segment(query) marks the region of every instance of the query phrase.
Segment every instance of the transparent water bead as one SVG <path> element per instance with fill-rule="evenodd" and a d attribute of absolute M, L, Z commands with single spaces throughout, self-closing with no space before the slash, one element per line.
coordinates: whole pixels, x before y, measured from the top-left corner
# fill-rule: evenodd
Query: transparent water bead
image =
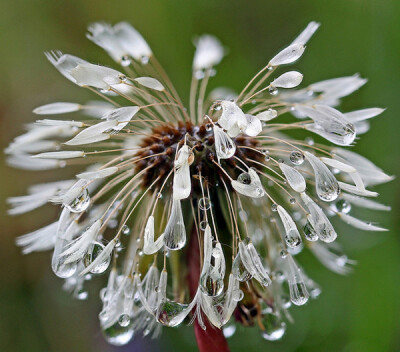
<path fill-rule="evenodd" d="M 133 338 L 134 334 L 134 330 L 133 323 L 131 322 L 126 326 L 121 326 L 119 322 L 119 320 L 109 327 L 103 329 L 103 334 L 108 343 L 109 343 L 116 346 L 121 346 L 125 345 Z"/>
<path fill-rule="evenodd" d="M 118 322 L 122 327 L 127 327 L 129 325 L 131 321 L 131 317 L 127 314 L 123 314 L 119 317 Z"/>
<path fill-rule="evenodd" d="M 127 225 L 123 225 L 122 229 L 122 233 L 125 235 L 129 235 L 130 233 L 130 229 Z"/>
<path fill-rule="evenodd" d="M 88 267 L 101 253 L 104 249 L 104 245 L 96 241 L 93 245 L 91 252 L 88 252 L 84 257 L 84 258 L 83 262 L 85 267 Z M 100 274 L 106 271 L 110 263 L 111 259 L 111 255 L 110 255 L 105 258 L 103 262 L 93 268 L 90 272 L 94 274 Z"/>
<path fill-rule="evenodd" d="M 210 209 L 211 207 L 211 202 L 209 198 L 208 197 L 204 197 L 199 200 L 199 207 L 201 210 L 205 210 L 206 211 Z"/>
<path fill-rule="evenodd" d="M 238 176 L 237 181 L 243 184 L 250 184 L 251 182 L 251 178 L 249 173 L 245 172 L 242 173 Z"/>
<path fill-rule="evenodd" d="M 286 323 L 282 321 L 282 319 L 275 313 L 268 313 L 263 316 L 262 320 L 262 324 L 264 328 L 261 332 L 262 337 L 266 340 L 271 341 L 275 341 L 280 339 L 284 336 L 286 329 Z"/>
<path fill-rule="evenodd" d="M 298 247 L 301 243 L 301 239 L 295 231 L 291 231 L 286 235 L 285 236 L 285 241 L 288 247 L 293 248 L 294 248 Z"/>
<path fill-rule="evenodd" d="M 128 55 L 124 55 L 123 57 L 122 55 L 120 62 L 121 66 L 126 67 L 130 65 L 131 63 L 131 59 Z"/>
<path fill-rule="evenodd" d="M 71 203 L 65 205 L 68 210 L 74 213 L 80 213 L 86 210 L 88 207 L 90 203 L 90 198 L 88 190 L 85 187 L 81 194 L 74 199 Z"/>
<path fill-rule="evenodd" d="M 233 322 L 232 324 L 226 325 L 222 328 L 224 337 L 226 338 L 230 338 L 231 337 L 235 334 L 236 330 L 236 326 Z"/>
<path fill-rule="evenodd" d="M 318 236 L 317 234 L 310 223 L 308 221 L 304 227 L 303 231 L 304 233 L 304 237 L 309 241 L 310 241 L 314 242 L 318 240 Z"/>
<path fill-rule="evenodd" d="M 291 162 L 295 165 L 300 165 L 304 163 L 305 157 L 303 153 L 299 151 L 296 150 L 291 152 L 289 158 Z"/>
<path fill-rule="evenodd" d="M 274 87 L 275 86 L 270 86 L 268 90 L 271 95 L 275 96 L 279 93 L 278 88 Z"/>
<path fill-rule="evenodd" d="M 232 273 L 237 280 L 241 281 L 241 282 L 250 280 L 253 276 L 247 270 L 244 265 L 241 259 L 240 254 L 241 253 L 238 253 L 235 258 L 232 265 Z"/>
<path fill-rule="evenodd" d="M 176 302 L 172 301 L 166 298 L 158 308 L 157 313 L 157 317 L 158 322 L 159 322 L 165 326 L 172 327 L 176 326 L 180 324 L 184 317 L 184 315 L 181 320 L 181 314 L 187 309 L 189 305 Z M 180 319 L 175 319 L 178 318 Z"/>
<path fill-rule="evenodd" d="M 298 306 L 303 305 L 308 301 L 309 295 L 306 287 L 304 283 L 305 282 L 291 282 L 290 284 L 289 282 L 289 287 L 290 295 L 292 303 Z"/>
<path fill-rule="evenodd" d="M 212 250 L 211 257 L 207 260 L 210 262 L 203 264 L 208 267 L 206 271 L 204 268 L 200 278 L 200 290 L 208 296 L 212 297 L 219 296 L 223 291 L 224 287 L 225 265 L 225 260 L 221 246 L 218 242 Z"/>
<path fill-rule="evenodd" d="M 345 213 L 346 214 L 350 212 L 351 210 L 351 203 L 350 203 L 344 199 L 339 199 L 333 204 L 332 205 L 333 210 L 337 212 Z"/>

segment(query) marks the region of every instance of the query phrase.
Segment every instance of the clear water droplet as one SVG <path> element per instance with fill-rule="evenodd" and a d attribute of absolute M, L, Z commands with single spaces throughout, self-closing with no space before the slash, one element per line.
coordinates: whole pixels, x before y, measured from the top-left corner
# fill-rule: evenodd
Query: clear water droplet
<path fill-rule="evenodd" d="M 203 210 L 207 211 L 208 210 L 211 208 L 211 202 L 209 198 L 207 197 L 203 197 L 199 200 L 199 204 L 198 204 L 200 209 Z"/>
<path fill-rule="evenodd" d="M 224 337 L 226 338 L 230 338 L 231 337 L 235 334 L 236 330 L 236 326 L 233 322 L 232 324 L 226 325 L 222 328 Z"/>
<path fill-rule="evenodd" d="M 127 314 L 123 314 L 119 317 L 118 322 L 122 327 L 126 327 L 130 324 L 131 320 L 131 317 Z"/>
<path fill-rule="evenodd" d="M 280 253 L 280 257 L 284 259 L 285 258 L 287 257 L 288 252 L 285 250 L 281 250 Z"/>
<path fill-rule="evenodd" d="M 232 298 L 233 300 L 238 302 L 242 300 L 244 297 L 244 292 L 241 290 L 239 289 L 232 292 Z"/>
<path fill-rule="evenodd" d="M 343 199 L 339 199 L 333 204 L 332 205 L 333 210 L 339 212 L 347 214 L 348 213 L 351 211 L 351 204 L 345 200 Z"/>
<path fill-rule="evenodd" d="M 80 213 L 86 210 L 88 207 L 90 203 L 90 198 L 88 190 L 84 188 L 80 195 L 73 200 L 70 204 L 65 205 L 67 209 L 74 213 Z"/>
<path fill-rule="evenodd" d="M 271 210 L 274 212 L 278 211 L 277 210 L 277 204 L 275 203 L 274 202 L 271 206 Z"/>
<path fill-rule="evenodd" d="M 132 322 L 130 323 L 126 326 L 125 327 L 120 325 L 118 321 L 116 323 L 109 327 L 105 329 L 103 329 L 103 334 L 107 342 L 113 345 L 118 346 L 126 345 L 133 337 L 134 335 L 134 330 Z"/>
<path fill-rule="evenodd" d="M 285 241 L 288 247 L 293 248 L 294 248 L 298 247 L 301 243 L 301 239 L 297 231 L 289 231 L 287 235 L 285 235 Z"/>
<path fill-rule="evenodd" d="M 307 137 L 306 136 L 305 141 L 308 145 L 313 146 L 314 144 L 314 139 L 311 137 Z"/>
<path fill-rule="evenodd" d="M 124 225 L 123 225 L 122 229 L 122 233 L 125 235 L 129 235 L 130 233 L 130 229 L 126 224 Z"/>
<path fill-rule="evenodd" d="M 220 111 L 222 109 L 222 105 L 220 104 L 215 104 L 214 107 L 215 112 L 216 111 Z"/>
<path fill-rule="evenodd" d="M 270 86 L 268 90 L 271 95 L 275 96 L 279 93 L 278 88 L 274 87 L 275 86 Z"/>
<path fill-rule="evenodd" d="M 160 192 L 157 193 L 157 198 L 160 199 L 162 198 L 162 193 Z"/>
<path fill-rule="evenodd" d="M 235 258 L 232 265 L 232 273 L 235 278 L 239 281 L 241 281 L 241 282 L 250 280 L 252 276 L 247 270 L 244 265 L 242 261 L 239 253 L 238 253 Z"/>
<path fill-rule="evenodd" d="M 274 277 L 276 281 L 280 282 L 284 282 L 285 278 L 285 274 L 281 271 L 277 271 L 274 273 Z"/>
<path fill-rule="evenodd" d="M 296 203 L 296 199 L 294 198 L 290 198 L 289 201 L 291 204 L 295 204 Z"/>
<path fill-rule="evenodd" d="M 98 242 L 95 242 L 90 253 L 88 251 L 84 257 L 84 258 L 83 262 L 85 267 L 88 267 L 101 253 L 104 249 L 104 245 Z M 106 258 L 105 258 L 103 262 L 94 267 L 90 272 L 94 274 L 98 274 L 102 273 L 106 271 L 110 263 L 111 259 L 111 254 Z"/>
<path fill-rule="evenodd" d="M 211 130 L 212 132 L 213 126 L 211 123 L 209 123 L 207 124 L 206 125 L 206 131 L 210 132 Z"/>
<path fill-rule="evenodd" d="M 293 304 L 298 305 L 298 306 L 303 305 L 308 301 L 309 295 L 305 285 L 304 282 L 296 282 L 292 283 L 289 283 L 289 288 L 291 300 Z"/>
<path fill-rule="evenodd" d="M 304 237 L 309 241 L 310 241 L 314 242 L 318 240 L 318 236 L 317 234 L 310 223 L 308 222 L 307 222 L 303 229 L 304 233 Z"/>
<path fill-rule="evenodd" d="M 126 67 L 130 65 L 131 63 L 131 58 L 127 55 L 125 55 L 121 57 L 120 64 L 124 67 Z"/>
<path fill-rule="evenodd" d="M 224 283 L 223 278 L 216 278 L 208 272 L 206 273 L 200 277 L 200 287 L 203 292 L 207 295 L 211 297 L 219 296 L 223 291 L 224 285 Z"/>
<path fill-rule="evenodd" d="M 148 56 L 144 55 L 143 55 L 141 59 L 141 63 L 145 65 L 149 63 L 150 59 Z"/>
<path fill-rule="evenodd" d="M 183 319 L 176 319 L 176 317 L 186 309 L 187 309 L 188 305 L 179 303 L 166 299 L 165 299 L 158 308 L 157 313 L 157 321 L 165 326 L 172 327 L 179 325 Z"/>
<path fill-rule="evenodd" d="M 201 221 L 199 225 L 201 230 L 204 231 L 205 231 L 206 228 L 208 224 L 208 222 L 204 220 L 205 221 Z"/>
<path fill-rule="evenodd" d="M 194 73 L 195 78 L 198 80 L 200 80 L 204 78 L 205 74 L 206 73 L 202 70 L 196 70 Z"/>
<path fill-rule="evenodd" d="M 82 288 L 83 289 L 78 290 L 75 294 L 74 292 L 74 297 L 79 300 L 86 300 L 88 297 L 88 292 Z"/>
<path fill-rule="evenodd" d="M 303 163 L 305 159 L 305 155 L 299 151 L 296 150 L 291 152 L 289 158 L 291 162 L 295 165 L 299 165 L 303 164 Z"/>
<path fill-rule="evenodd" d="M 281 298 L 281 303 L 283 308 L 285 309 L 289 309 L 291 307 L 292 303 L 289 296 L 287 295 L 282 295 Z"/>
<path fill-rule="evenodd" d="M 262 337 L 266 340 L 271 341 L 276 341 L 282 338 L 285 333 L 286 329 L 286 323 L 282 321 L 282 319 L 275 313 L 268 313 L 263 316 L 262 320 L 262 324 L 264 328 L 261 332 Z"/>

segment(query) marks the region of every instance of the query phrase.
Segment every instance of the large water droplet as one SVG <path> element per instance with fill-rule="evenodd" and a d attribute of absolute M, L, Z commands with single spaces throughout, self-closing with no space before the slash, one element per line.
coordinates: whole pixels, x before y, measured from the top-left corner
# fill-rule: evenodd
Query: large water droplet
<path fill-rule="evenodd" d="M 238 253 L 235 258 L 233 262 L 232 269 L 232 273 L 236 279 L 243 282 L 243 281 L 247 281 L 251 279 L 252 275 L 247 271 L 242 261 L 239 253 Z"/>
<path fill-rule="evenodd" d="M 251 182 L 251 178 L 249 173 L 245 172 L 242 173 L 238 176 L 237 181 L 243 184 L 250 184 Z"/>
<path fill-rule="evenodd" d="M 84 257 L 83 264 L 84 262 L 85 267 L 88 267 L 101 253 L 104 249 L 104 245 L 98 242 L 95 242 L 90 253 L 88 252 Z M 111 259 L 111 255 L 108 256 L 108 257 L 104 259 L 104 261 L 100 263 L 96 266 L 90 271 L 91 273 L 98 274 L 102 273 L 106 271 L 110 263 Z"/>
<path fill-rule="evenodd" d="M 65 204 L 66 208 L 72 212 L 77 213 L 79 213 L 85 211 L 88 207 L 90 203 L 90 198 L 88 190 L 85 187 L 84 189 L 80 195 L 73 200 L 70 204 Z"/>
<path fill-rule="evenodd" d="M 308 221 L 304 227 L 303 232 L 304 230 L 304 236 L 308 241 L 312 241 L 313 242 L 318 240 L 318 236 L 317 234 L 310 223 Z"/>
<path fill-rule="evenodd" d="M 223 292 L 224 284 L 224 280 L 220 278 L 216 278 L 212 276 L 209 273 L 203 274 L 200 279 L 200 287 L 205 294 L 212 297 L 218 296 Z"/>
<path fill-rule="evenodd" d="M 291 162 L 295 165 L 300 165 L 304 163 L 305 158 L 304 154 L 299 151 L 296 150 L 291 152 L 289 158 Z"/>
<path fill-rule="evenodd" d="M 111 326 L 105 329 L 103 329 L 103 334 L 106 340 L 111 344 L 116 346 L 120 346 L 125 345 L 132 339 L 134 334 L 134 330 L 132 322 L 131 322 L 126 326 L 121 326 L 118 320 L 116 323 L 115 323 Z"/>
<path fill-rule="evenodd" d="M 159 322 L 165 326 L 172 327 L 179 325 L 185 316 L 179 315 L 184 312 L 188 307 L 188 305 L 179 303 L 167 299 L 158 307 L 157 314 L 157 318 L 158 322 Z"/>
<path fill-rule="evenodd" d="M 131 317 L 127 314 L 123 314 L 119 317 L 118 321 L 122 328 L 123 327 L 127 327 L 129 325 L 131 321 Z"/>
<path fill-rule="evenodd" d="M 293 283 L 289 283 L 289 287 L 290 295 L 292 303 L 293 303 L 298 306 L 303 305 L 308 301 L 309 295 L 305 285 L 304 282 L 297 282 Z"/>
<path fill-rule="evenodd" d="M 273 313 L 268 313 L 266 314 L 265 314 L 262 320 L 262 325 L 264 326 L 264 330 L 262 330 L 261 334 L 263 338 L 269 341 L 275 341 L 281 339 L 285 333 L 286 329 L 286 325 L 277 314 Z"/>

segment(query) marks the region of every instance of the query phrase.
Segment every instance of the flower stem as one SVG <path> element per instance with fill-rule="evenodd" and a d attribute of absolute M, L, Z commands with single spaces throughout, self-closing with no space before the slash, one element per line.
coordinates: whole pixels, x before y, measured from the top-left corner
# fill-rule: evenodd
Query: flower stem
<path fill-rule="evenodd" d="M 197 344 L 200 352 L 229 352 L 229 347 L 221 329 L 216 328 L 210 324 L 205 316 L 203 314 L 203 320 L 207 330 L 203 330 L 199 324 L 197 318 L 194 322 L 194 328 Z M 199 237 L 194 225 L 193 228 L 189 244 L 187 257 L 188 269 L 188 281 L 191 298 L 193 298 L 196 293 L 198 286 L 200 275 L 200 254 Z"/>

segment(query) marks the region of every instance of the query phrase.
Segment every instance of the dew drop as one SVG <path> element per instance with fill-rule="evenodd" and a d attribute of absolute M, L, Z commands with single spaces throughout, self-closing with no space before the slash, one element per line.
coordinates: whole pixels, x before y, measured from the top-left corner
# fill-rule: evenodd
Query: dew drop
<path fill-rule="evenodd" d="M 101 243 L 97 242 L 95 242 L 90 253 L 88 251 L 84 257 L 84 258 L 83 262 L 85 267 L 88 267 L 101 253 L 104 249 L 104 247 Z M 100 274 L 106 271 L 110 263 L 111 259 L 111 255 L 108 256 L 108 257 L 104 259 L 104 261 L 100 263 L 91 270 L 90 272 L 94 274 Z"/>
<path fill-rule="evenodd" d="M 268 90 L 271 95 L 276 96 L 279 92 L 277 88 L 273 86 L 270 86 Z"/>
<path fill-rule="evenodd" d="M 275 313 L 268 313 L 263 316 L 262 323 L 264 330 L 261 331 L 261 334 L 264 339 L 270 341 L 276 341 L 282 338 L 285 333 L 286 329 L 286 323 L 282 321 L 280 317 Z"/>
<path fill-rule="evenodd" d="M 285 258 L 287 257 L 288 252 L 285 250 L 281 250 L 280 253 L 280 257 L 284 259 Z"/>
<path fill-rule="evenodd" d="M 82 289 L 81 289 L 77 291 L 74 295 L 75 298 L 79 300 L 86 300 L 88 297 L 88 292 L 86 290 Z"/>
<path fill-rule="evenodd" d="M 252 276 L 247 270 L 244 265 L 242 261 L 239 253 L 238 253 L 235 258 L 232 265 L 232 273 L 235 278 L 239 281 L 241 281 L 241 282 L 250 280 Z"/>
<path fill-rule="evenodd" d="M 162 198 L 162 193 L 160 192 L 157 193 L 157 198 L 160 199 Z"/>
<path fill-rule="evenodd" d="M 291 204 L 295 204 L 296 203 L 296 199 L 294 198 L 290 198 L 289 201 Z"/>
<path fill-rule="evenodd" d="M 130 229 L 126 224 L 124 225 L 123 225 L 122 229 L 122 233 L 125 235 L 129 235 L 130 233 Z"/>
<path fill-rule="evenodd" d="M 208 197 L 204 197 L 199 200 L 199 204 L 198 204 L 200 209 L 206 211 L 210 209 L 211 207 L 211 202 L 209 198 Z"/>
<path fill-rule="evenodd" d="M 300 165 L 304 163 L 305 158 L 304 154 L 299 151 L 296 150 L 291 152 L 289 158 L 291 162 L 295 165 Z"/>
<path fill-rule="evenodd" d="M 179 325 L 183 319 L 178 315 L 181 313 L 186 309 L 187 309 L 188 305 L 175 302 L 168 299 L 165 299 L 157 309 L 157 321 L 165 326 L 172 327 Z"/>
<path fill-rule="evenodd" d="M 67 209 L 74 213 L 80 213 L 86 210 L 88 207 L 90 203 L 90 198 L 88 190 L 84 188 L 81 194 L 77 197 L 70 203 L 65 205 Z"/>
<path fill-rule="evenodd" d="M 309 295 L 305 285 L 304 282 L 296 282 L 292 283 L 289 283 L 289 287 L 290 295 L 292 303 L 298 306 L 303 305 L 308 301 L 308 299 Z"/>
<path fill-rule="evenodd" d="M 310 223 L 308 222 L 307 222 L 303 229 L 304 233 L 304 237 L 309 241 L 310 241 L 314 242 L 318 240 L 318 236 L 317 234 Z"/>
<path fill-rule="evenodd" d="M 347 214 L 348 213 L 351 211 L 351 204 L 345 200 L 343 199 L 339 199 L 333 204 L 332 205 L 333 210 L 339 212 Z"/>
<path fill-rule="evenodd" d="M 230 338 L 231 337 L 235 334 L 236 330 L 236 326 L 233 322 L 232 324 L 226 325 L 222 328 L 224 337 L 226 338 Z"/>
<path fill-rule="evenodd" d="M 130 324 L 131 320 L 130 316 L 127 314 L 123 314 L 119 317 L 118 322 L 121 327 L 126 327 Z"/>
<path fill-rule="evenodd" d="M 213 127 L 214 126 L 210 123 L 208 124 L 206 124 L 206 131 L 210 132 L 211 130 L 212 132 Z"/>
<path fill-rule="evenodd" d="M 271 210 L 274 212 L 278 211 L 277 210 L 277 204 L 275 203 L 274 202 L 271 206 Z"/>
<path fill-rule="evenodd" d="M 208 222 L 204 220 L 205 221 L 201 221 L 199 225 L 201 230 L 204 231 L 205 231 L 206 228 L 208 224 Z"/>
<path fill-rule="evenodd" d="M 121 57 L 121 59 L 120 64 L 124 67 L 126 67 L 130 65 L 131 63 L 131 58 L 127 55 L 125 55 Z"/>
<path fill-rule="evenodd" d="M 150 58 L 148 56 L 144 55 L 143 55 L 141 59 L 141 63 L 145 65 L 149 63 Z"/>
<path fill-rule="evenodd" d="M 314 139 L 311 137 L 307 137 L 306 136 L 305 141 L 308 145 L 313 146 L 314 144 Z"/>
<path fill-rule="evenodd" d="M 105 329 L 103 329 L 103 334 L 108 343 L 109 343 L 116 346 L 120 346 L 125 345 L 132 339 L 134 334 L 134 330 L 132 322 L 131 322 L 126 326 L 121 326 L 118 320 L 116 323 L 109 327 Z"/>

